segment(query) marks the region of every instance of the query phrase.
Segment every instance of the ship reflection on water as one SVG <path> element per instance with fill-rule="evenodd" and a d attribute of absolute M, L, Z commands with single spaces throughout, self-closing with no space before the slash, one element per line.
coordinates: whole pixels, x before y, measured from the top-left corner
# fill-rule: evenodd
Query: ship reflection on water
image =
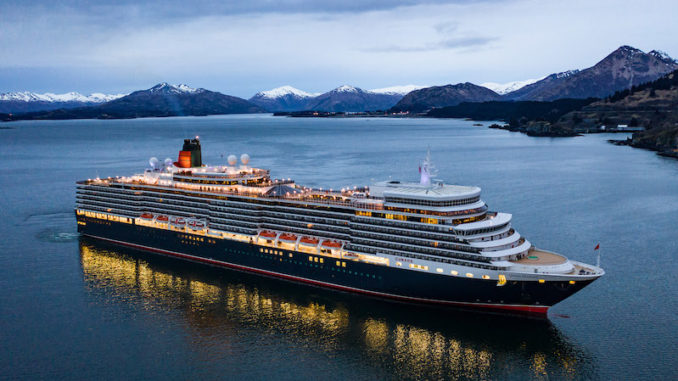
<path fill-rule="evenodd" d="M 228 335 L 240 335 L 243 329 L 262 336 L 274 337 L 327 354 L 331 358 L 353 356 L 380 376 L 391 378 L 507 378 L 566 379 L 595 378 L 596 370 L 592 357 L 567 339 L 548 321 L 457 311 L 443 311 L 390 303 L 282 282 L 257 276 L 185 263 L 101 243 L 83 237 L 80 241 L 80 250 L 85 286 L 89 292 L 100 298 L 138 304 L 155 312 L 171 310 L 184 319 L 192 337 L 191 345 L 216 351 L 229 346 Z"/>

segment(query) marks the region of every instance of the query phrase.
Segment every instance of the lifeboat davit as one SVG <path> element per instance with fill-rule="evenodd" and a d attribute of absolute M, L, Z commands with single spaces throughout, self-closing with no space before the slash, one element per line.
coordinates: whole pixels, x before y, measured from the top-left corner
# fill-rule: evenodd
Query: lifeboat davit
<path fill-rule="evenodd" d="M 173 217 L 170 219 L 170 223 L 175 226 L 178 226 L 183 227 L 185 224 L 185 219 L 181 217 Z"/>
<path fill-rule="evenodd" d="M 200 230 L 204 229 L 206 224 L 202 221 L 198 220 L 188 220 L 187 223 L 188 227 L 194 230 Z"/>
<path fill-rule="evenodd" d="M 275 239 L 277 235 L 275 232 L 267 231 L 263 231 L 259 233 L 259 236 L 266 239 Z"/>
<path fill-rule="evenodd" d="M 165 215 L 160 215 L 156 217 L 156 221 L 162 223 L 167 223 L 169 221 L 169 217 Z"/>
<path fill-rule="evenodd" d="M 284 233 L 280 235 L 278 239 L 279 241 L 296 242 L 297 238 L 298 238 L 296 235 L 288 233 Z"/>
<path fill-rule="evenodd" d="M 151 213 L 144 213 L 139 217 L 145 220 L 152 220 L 154 217 L 155 216 Z"/>
<path fill-rule="evenodd" d="M 322 247 L 332 249 L 337 249 L 341 248 L 342 244 L 340 242 L 328 240 L 324 240 L 322 244 Z"/>
<path fill-rule="evenodd" d="M 302 237 L 299 242 L 301 244 L 315 246 L 317 246 L 319 242 L 319 239 L 311 237 Z"/>

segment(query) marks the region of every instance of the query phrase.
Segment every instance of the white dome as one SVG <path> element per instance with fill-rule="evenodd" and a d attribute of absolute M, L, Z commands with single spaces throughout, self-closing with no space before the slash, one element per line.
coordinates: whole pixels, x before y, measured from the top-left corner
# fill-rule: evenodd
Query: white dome
<path fill-rule="evenodd" d="M 164 161 L 164 163 L 165 167 L 169 167 L 173 165 L 173 160 L 170 158 L 166 158 Z"/>
<path fill-rule="evenodd" d="M 158 168 L 159 160 L 155 157 L 151 157 L 149 160 L 149 165 L 152 167 L 150 168 L 156 169 Z"/>
<path fill-rule="evenodd" d="M 243 165 L 247 165 L 249 163 L 250 157 L 248 154 L 242 154 L 240 158 L 241 161 Z"/>
<path fill-rule="evenodd" d="M 234 155 L 232 154 L 228 156 L 227 160 L 229 165 L 234 166 L 237 162 L 237 157 Z"/>

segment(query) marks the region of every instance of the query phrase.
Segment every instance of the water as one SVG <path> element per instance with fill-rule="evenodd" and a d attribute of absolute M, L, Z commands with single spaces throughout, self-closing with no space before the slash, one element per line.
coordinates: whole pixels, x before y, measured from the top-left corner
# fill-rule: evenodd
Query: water
<path fill-rule="evenodd" d="M 294 119 L 265 116 L 235 116 L 111 121 L 14 122 L 0 132 L 1 235 L 4 243 L 0 256 L 0 374 L 5 378 L 318 379 L 677 379 L 678 306 L 675 255 L 678 251 L 678 161 L 659 157 L 651 152 L 606 144 L 606 134 L 562 139 L 537 138 L 475 126 L 465 121 L 402 119 Z M 250 153 L 253 165 L 271 168 L 275 177 L 291 177 L 306 185 L 340 188 L 387 178 L 417 180 L 417 167 L 429 145 L 441 177 L 450 183 L 482 186 L 484 199 L 492 209 L 514 213 L 514 226 L 536 245 L 563 253 L 577 260 L 595 263 L 594 246 L 600 242 L 605 277 L 553 308 L 547 321 L 463 312 L 444 312 L 393 304 L 159 258 L 77 237 L 73 212 L 75 180 L 135 173 L 145 166 L 150 156 L 175 158 L 184 137 L 200 135 L 206 163 L 224 162 L 228 154 Z"/>

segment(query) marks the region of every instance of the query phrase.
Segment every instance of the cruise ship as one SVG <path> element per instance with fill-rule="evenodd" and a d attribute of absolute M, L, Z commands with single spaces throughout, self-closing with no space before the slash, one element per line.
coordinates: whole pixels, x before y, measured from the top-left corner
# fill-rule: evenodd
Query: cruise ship
<path fill-rule="evenodd" d="M 474 186 L 449 185 L 435 178 L 437 174 L 429 153 L 419 167 L 420 181 L 412 183 L 389 180 L 368 186 L 334 190 L 301 186 L 290 179 L 272 179 L 269 170 L 251 167 L 248 154 L 227 156 L 227 165 L 211 166 L 202 164 L 201 142 L 197 138 L 185 140 L 177 161 L 151 158 L 150 167 L 142 173 L 129 176 L 90 179 L 77 182 L 75 214 L 79 233 L 105 241 L 171 257 L 322 287 L 407 303 L 463 308 L 472 308 L 545 316 L 549 308 L 585 287 L 605 273 L 600 267 L 570 260 L 564 256 L 537 248 L 511 226 L 512 214 L 490 211 L 480 197 L 481 189 Z"/>

